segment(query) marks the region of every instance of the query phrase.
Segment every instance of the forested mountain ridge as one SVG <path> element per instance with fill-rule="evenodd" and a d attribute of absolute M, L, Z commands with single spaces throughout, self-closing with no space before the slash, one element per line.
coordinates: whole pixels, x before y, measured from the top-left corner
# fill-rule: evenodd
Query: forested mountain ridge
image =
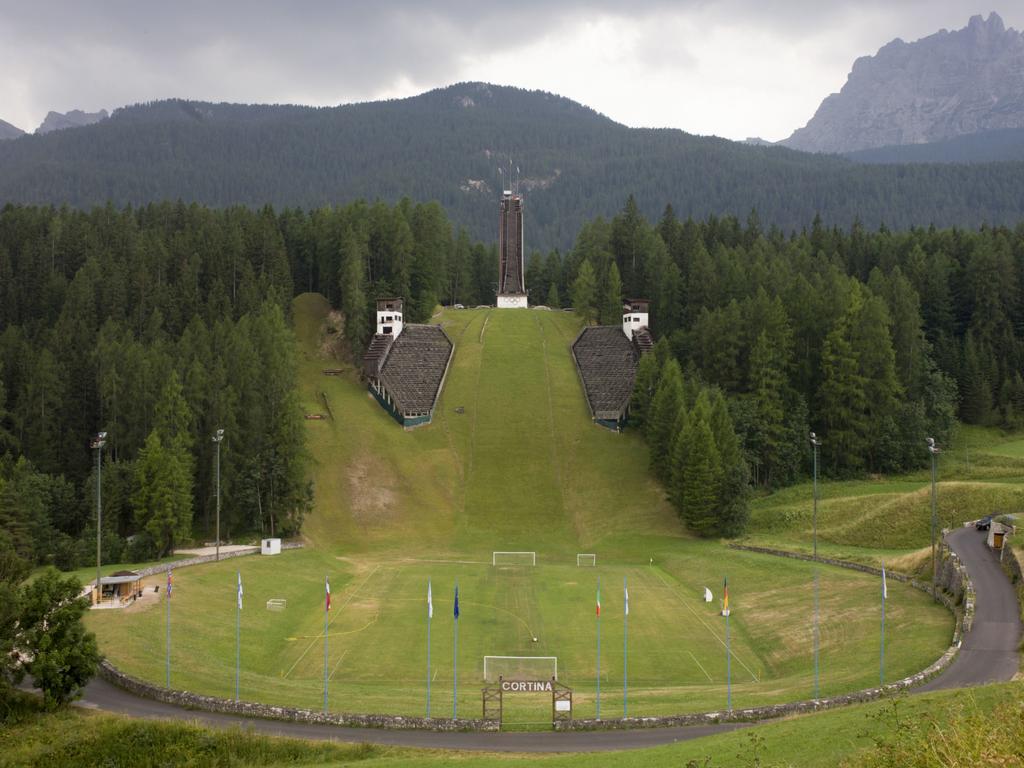
<path fill-rule="evenodd" d="M 0 143 L 0 201 L 88 207 L 112 202 L 118 206 L 177 198 L 223 208 L 234 204 L 317 207 L 363 199 L 396 202 L 403 197 L 439 201 L 454 221 L 479 239 L 494 240 L 499 189 L 507 183 L 497 169 L 519 166 L 527 204 L 527 248 L 567 248 L 584 222 L 598 215 L 613 216 L 631 191 L 642 214 L 655 219 L 669 201 L 680 214 L 700 218 L 756 209 L 763 223 L 788 231 L 802 228 L 818 213 L 826 224 L 846 227 L 859 220 L 873 226 L 1012 224 L 1024 216 L 1024 164 L 1003 164 L 985 168 L 858 165 L 837 157 L 818 157 L 777 147 L 753 146 L 666 129 L 630 129 L 562 96 L 480 83 L 464 83 L 406 99 L 324 108 L 214 104 L 174 100 L 123 108 L 99 124 Z"/>
<path fill-rule="evenodd" d="M 909 44 L 897 38 L 872 55 L 858 58 L 840 92 L 828 95 L 806 126 L 799 129 L 781 144 L 804 151 L 843 153 L 891 145 L 925 144 L 980 132 L 1024 128 L 1024 34 L 1005 27 L 999 15 L 991 13 L 987 20 L 974 15 L 965 28 L 950 32 L 943 30 Z"/>
<path fill-rule="evenodd" d="M 989 163 L 1005 161 L 1024 162 L 1024 127 L 981 132 L 923 144 L 891 145 L 845 153 L 844 156 L 856 162 L 867 163 Z"/>

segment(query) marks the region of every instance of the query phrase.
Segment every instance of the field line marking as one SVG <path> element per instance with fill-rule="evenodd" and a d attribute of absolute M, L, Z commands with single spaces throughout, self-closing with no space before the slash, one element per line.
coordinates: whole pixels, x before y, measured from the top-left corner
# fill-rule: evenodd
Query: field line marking
<path fill-rule="evenodd" d="M 491 565 L 491 563 L 484 561 L 462 560 L 427 559 L 412 558 L 405 557 L 398 560 L 401 562 L 424 563 L 449 564 L 462 564 L 485 565 Z"/>
<path fill-rule="evenodd" d="M 338 608 L 339 612 L 352 598 L 369 580 L 377 571 L 381 567 L 378 563 L 368 576 L 350 593 L 342 604 Z M 298 664 L 310 650 L 319 638 L 323 638 L 324 634 L 322 632 L 314 638 L 303 652 L 282 677 L 287 678 Z M 328 622 L 328 630 L 330 622 L 333 622 L 333 616 Z"/>
<path fill-rule="evenodd" d="M 700 663 L 691 651 L 687 651 L 695 663 L 701 670 L 705 675 L 709 681 L 713 683 L 714 681 L 710 675 L 706 670 Z"/>
<path fill-rule="evenodd" d="M 715 631 L 678 593 L 669 582 L 666 581 L 658 568 L 653 569 L 658 577 L 672 593 L 715 638 L 723 648 L 727 648 L 725 642 Z M 734 658 L 750 673 L 754 682 L 760 682 L 757 676 L 730 647 L 729 654 Z"/>
<path fill-rule="evenodd" d="M 346 649 L 333 667 L 328 679 L 329 680 L 333 679 L 334 674 L 349 651 L 351 649 Z"/>
<path fill-rule="evenodd" d="M 486 328 L 491 312 L 490 308 L 485 315 L 483 324 L 482 324 L 480 332 L 478 339 L 478 343 L 483 344 L 483 339 Z"/>

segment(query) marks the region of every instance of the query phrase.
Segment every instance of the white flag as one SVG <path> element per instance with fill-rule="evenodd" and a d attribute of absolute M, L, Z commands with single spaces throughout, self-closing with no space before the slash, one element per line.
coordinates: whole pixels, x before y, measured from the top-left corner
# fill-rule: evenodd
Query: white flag
<path fill-rule="evenodd" d="M 712 592 L 709 588 L 705 587 L 704 595 L 704 599 L 706 603 L 712 602 L 713 598 Z"/>
<path fill-rule="evenodd" d="M 427 597 L 428 609 L 428 618 L 432 618 L 433 614 L 432 596 L 431 585 L 430 581 L 428 581 L 428 593 Z"/>
<path fill-rule="evenodd" d="M 241 610 L 243 601 L 243 588 L 239 570 L 237 573 L 237 601 L 238 609 Z"/>
<path fill-rule="evenodd" d="M 887 588 L 885 568 L 883 564 L 882 571 L 882 596 L 883 600 L 887 599 Z"/>
<path fill-rule="evenodd" d="M 628 590 L 624 580 L 624 611 L 625 615 L 629 615 L 629 597 Z"/>

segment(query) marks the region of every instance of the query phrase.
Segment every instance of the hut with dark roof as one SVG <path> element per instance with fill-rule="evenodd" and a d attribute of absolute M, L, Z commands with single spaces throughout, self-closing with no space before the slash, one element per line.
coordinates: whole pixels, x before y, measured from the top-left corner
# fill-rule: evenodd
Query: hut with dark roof
<path fill-rule="evenodd" d="M 590 326 L 583 328 L 572 345 L 572 353 L 594 423 L 620 432 L 627 422 L 629 405 L 640 357 L 653 348 L 653 340 L 649 331 L 649 301 L 642 299 L 631 299 L 624 304 L 622 326 Z"/>
<path fill-rule="evenodd" d="M 439 325 L 405 324 L 403 318 L 403 303 L 401 298 L 377 299 L 377 332 L 371 340 L 363 359 L 363 373 L 367 380 L 370 394 L 406 429 L 429 423 L 432 419 L 433 411 L 442 390 L 454 348 L 450 339 Z"/>

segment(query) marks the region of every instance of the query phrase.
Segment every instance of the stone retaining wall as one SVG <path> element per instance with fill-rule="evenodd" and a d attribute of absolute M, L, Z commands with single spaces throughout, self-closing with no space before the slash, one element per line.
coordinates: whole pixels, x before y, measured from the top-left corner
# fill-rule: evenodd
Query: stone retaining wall
<path fill-rule="evenodd" d="M 951 645 L 941 657 L 923 671 L 886 685 L 823 699 L 809 700 L 744 709 L 661 717 L 562 721 L 555 724 L 555 730 L 604 730 L 702 725 L 729 722 L 749 722 L 820 711 L 857 703 L 867 702 L 922 684 L 945 670 L 952 662 L 959 650 L 962 634 L 969 630 L 974 615 L 974 591 L 966 570 L 955 553 L 944 546 L 941 552 L 943 571 L 951 584 L 954 580 L 964 596 L 962 612 L 955 594 L 940 592 L 937 598 L 957 617 Z M 754 546 L 731 544 L 731 548 L 763 554 L 826 564 L 881 576 L 881 569 L 862 564 L 786 551 Z M 931 594 L 931 585 L 901 574 L 887 571 L 885 577 L 906 583 Z"/>
<path fill-rule="evenodd" d="M 467 719 L 427 718 L 392 715 L 356 714 L 317 711 L 221 698 L 164 688 L 125 674 L 105 660 L 100 663 L 98 673 L 100 677 L 114 685 L 139 696 L 185 708 L 255 718 L 311 723 L 348 727 L 445 731 L 498 731 L 499 722 Z"/>
<path fill-rule="evenodd" d="M 215 561 L 217 558 L 215 554 L 199 556 L 165 563 L 161 563 L 137 570 L 141 577 L 150 576 L 173 569 L 192 566 Z M 224 560 L 248 555 L 259 554 L 261 550 L 260 546 L 255 546 L 251 549 L 234 551 L 221 553 L 220 560 Z M 303 548 L 302 542 L 282 542 L 281 551 Z"/>

